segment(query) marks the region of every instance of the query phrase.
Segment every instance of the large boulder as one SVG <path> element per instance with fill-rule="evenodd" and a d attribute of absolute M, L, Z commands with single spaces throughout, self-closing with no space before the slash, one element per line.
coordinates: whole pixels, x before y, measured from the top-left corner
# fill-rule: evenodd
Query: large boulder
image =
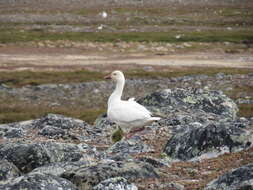
<path fill-rule="evenodd" d="M 167 89 L 160 91 L 155 92 L 145 97 L 140 99 L 138 102 L 148 107 L 153 111 L 158 113 L 167 115 L 175 112 L 182 111 L 193 113 L 192 110 L 197 111 L 202 110 L 208 113 L 212 113 L 226 117 L 233 118 L 236 116 L 238 109 L 235 103 L 229 98 L 220 91 L 212 91 L 200 89 L 190 88 L 184 89 L 177 88 L 173 89 Z"/>
<path fill-rule="evenodd" d="M 13 164 L 9 162 L 6 160 L 0 160 L 0 181 L 8 180 L 8 179 L 17 177 L 21 175 L 21 173 L 17 167 Z"/>
<path fill-rule="evenodd" d="M 92 188 L 92 190 L 138 190 L 138 189 L 135 185 L 128 182 L 125 178 L 120 177 L 117 177 L 113 178 L 107 179 L 99 183 L 99 184 Z"/>
<path fill-rule="evenodd" d="M 128 180 L 135 180 L 141 178 L 158 178 L 159 176 L 155 169 L 150 165 L 146 163 L 142 162 L 132 161 L 119 161 L 115 162 L 112 162 L 100 163 L 94 166 L 81 168 L 77 169 L 77 170 L 65 172 L 62 176 L 63 177 L 72 181 L 76 186 L 82 190 L 90 189 L 102 181 L 111 178 L 118 177 L 122 177 Z"/>
<path fill-rule="evenodd" d="M 172 138 L 170 138 L 165 146 L 164 151 L 167 155 L 174 159 L 187 160 L 200 156 L 208 156 L 208 153 L 212 153 L 213 157 L 215 152 L 217 155 L 225 152 L 230 152 L 245 148 L 251 145 L 250 134 L 243 129 L 240 125 L 238 126 L 236 122 L 224 122 L 226 123 L 218 122 L 214 122 L 206 125 L 199 123 L 192 123 L 190 127 L 185 127 L 186 131 L 175 134 Z"/>
<path fill-rule="evenodd" d="M 85 128 L 89 125 L 87 123 L 81 120 L 77 119 L 75 119 L 61 115 L 57 114 L 49 114 L 39 119 L 35 120 L 34 121 L 32 125 L 33 125 L 33 128 L 37 128 L 42 129 L 42 128 L 50 126 L 55 128 L 68 129 L 76 129 L 74 128 L 81 129 Z"/>
<path fill-rule="evenodd" d="M 232 170 L 228 172 L 216 179 L 207 184 L 207 185 L 205 188 L 205 190 L 249 190 L 253 189 L 253 163 L 249 164 Z"/>
<path fill-rule="evenodd" d="M 46 164 L 55 162 L 72 161 L 78 161 L 84 158 L 85 148 L 83 148 L 81 144 L 79 145 L 63 143 L 47 142 L 43 142 L 39 143 L 33 143 L 29 144 L 23 143 L 9 143 L 0 145 L 0 159 L 5 159 L 13 163 L 23 172 L 28 172 L 38 167 L 42 166 Z"/>
<path fill-rule="evenodd" d="M 44 139 L 57 139 L 61 138 L 70 142 L 76 141 L 81 142 L 85 142 L 89 140 L 89 134 L 86 132 L 92 127 L 84 121 L 77 119 L 72 118 L 57 114 L 48 114 L 38 119 L 26 121 L 4 124 L 0 125 L 0 136 L 8 138 L 24 138 L 24 141 L 29 141 L 29 139 L 37 138 L 43 136 Z"/>
<path fill-rule="evenodd" d="M 85 160 L 87 161 L 68 162 L 58 162 L 47 164 L 43 166 L 36 168 L 30 172 L 32 173 L 36 172 L 35 173 L 39 172 L 40 173 L 49 174 L 57 176 L 61 176 L 64 173 L 68 171 L 72 171 L 77 170 L 77 169 L 82 167 L 83 168 L 92 166 L 98 164 L 94 161 L 90 160 Z"/>
<path fill-rule="evenodd" d="M 31 173 L 20 177 L 11 179 L 7 181 L 0 183 L 0 189 L 7 190 L 56 190 L 78 190 L 77 187 L 67 180 L 59 177 L 47 174 L 35 173 Z"/>

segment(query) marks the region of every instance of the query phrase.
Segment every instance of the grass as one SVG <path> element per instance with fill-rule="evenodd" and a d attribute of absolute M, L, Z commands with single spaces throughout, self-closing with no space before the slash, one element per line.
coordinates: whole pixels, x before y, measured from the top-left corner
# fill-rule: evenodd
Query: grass
<path fill-rule="evenodd" d="M 0 72 L 0 84 L 4 84 L 13 87 L 21 87 L 27 85 L 32 85 L 34 86 L 44 84 L 52 83 L 56 84 L 73 83 L 79 82 L 98 81 L 104 80 L 104 76 L 108 73 L 92 71 L 84 70 L 78 70 L 80 71 L 64 72 L 57 72 L 53 71 L 43 72 L 24 71 L 12 72 Z M 156 79 L 163 78 L 178 77 L 188 75 L 195 75 L 199 74 L 214 75 L 220 72 L 227 74 L 247 74 L 252 72 L 252 70 L 248 69 L 219 68 L 209 68 L 209 69 L 193 67 L 189 70 L 188 68 L 174 69 L 167 70 L 161 71 L 146 71 L 139 69 L 130 70 L 126 70 L 125 73 L 128 78 L 137 78 Z"/>
<path fill-rule="evenodd" d="M 241 117 L 245 117 L 248 118 L 253 117 L 253 105 L 251 104 L 240 104 L 239 107 L 239 111 L 238 115 Z"/>
<path fill-rule="evenodd" d="M 19 87 L 27 85 L 32 85 L 34 86 L 42 84 L 55 83 L 59 83 L 82 82 L 93 81 L 102 80 L 104 75 L 101 73 L 93 71 L 81 70 L 80 71 L 68 72 L 34 72 L 30 71 L 10 72 L 1 72 L 0 80 L 0 84 L 1 83 L 14 87 Z"/>
<path fill-rule="evenodd" d="M 119 40 L 127 42 L 168 42 L 172 43 L 179 42 L 230 42 L 239 43 L 243 40 L 253 40 L 253 35 L 252 31 L 245 30 L 239 31 L 241 30 L 223 31 L 219 30 L 215 31 L 206 31 L 196 32 L 192 31 L 186 32 L 171 31 L 169 32 L 129 32 L 125 33 L 101 32 L 74 32 L 52 33 L 46 32 L 38 30 L 33 31 L 16 30 L 12 29 L 8 30 L 7 28 L 0 31 L 0 43 L 14 43 L 19 42 L 42 41 L 49 40 L 54 41 L 61 40 L 80 41 L 103 42 L 114 42 Z M 181 38 L 178 39 L 174 36 L 180 34 Z"/>
<path fill-rule="evenodd" d="M 51 107 L 46 104 L 35 105 L 33 104 L 26 104 L 21 100 L 2 96 L 0 99 L 0 123 L 7 123 L 32 119 L 40 117 L 48 113 L 56 113 L 84 120 L 92 124 L 97 117 L 97 116 L 106 111 L 104 107 L 92 108 L 87 109 L 84 105 L 76 103 L 67 107 L 65 106 Z M 9 72 L 0 72 L 0 84 L 6 84 L 12 87 L 20 87 L 26 85 L 35 85 L 51 83 L 61 83 L 84 82 L 98 80 L 102 80 L 105 73 L 83 70 L 84 71 L 64 72 L 33 72 L 29 71 Z M 251 73 L 253 70 L 245 69 L 215 68 L 211 68 L 207 69 L 203 68 L 193 68 L 189 69 L 167 70 L 155 72 L 151 72 L 140 70 L 126 70 L 125 73 L 128 78 L 144 78 L 149 79 L 177 77 L 187 75 L 202 74 L 213 75 L 220 72 L 227 74 L 244 74 Z M 253 105 L 243 104 L 240 107 L 239 115 L 241 116 L 248 117 L 253 116 Z M 231 97 L 237 99 L 238 97 L 238 93 L 242 92 L 253 93 L 252 87 L 245 87 L 237 88 L 227 94 Z M 121 137 L 117 132 L 113 137 L 113 140 L 116 141 Z"/>
<path fill-rule="evenodd" d="M 6 99 L 2 98 L 0 104 L 1 102 L 0 111 L 0 123 L 8 123 L 27 120 L 34 119 L 41 117 L 49 113 L 62 114 L 66 116 L 67 116 L 80 119 L 92 124 L 98 116 L 106 111 L 105 108 L 93 109 L 85 109 L 81 106 L 76 105 L 73 107 L 70 106 L 68 107 L 61 106 L 57 107 L 50 107 L 47 105 L 37 105 L 25 104 L 23 101 L 11 98 Z"/>

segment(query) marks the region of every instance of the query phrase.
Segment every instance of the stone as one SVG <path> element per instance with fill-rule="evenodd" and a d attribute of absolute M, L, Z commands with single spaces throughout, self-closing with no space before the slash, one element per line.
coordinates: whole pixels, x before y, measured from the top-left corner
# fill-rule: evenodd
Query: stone
<path fill-rule="evenodd" d="M 14 178 L 4 182 L 0 183 L 0 189 L 11 190 L 24 190 L 22 189 L 31 190 L 64 190 L 62 189 L 71 190 L 78 190 L 77 187 L 67 180 L 59 177 L 47 174 L 35 173 L 31 173 L 33 174 L 28 174 L 21 176 L 17 178 Z"/>
<path fill-rule="evenodd" d="M 151 147 L 140 140 L 132 139 L 128 139 L 126 140 L 122 140 L 112 145 L 107 151 L 108 154 L 116 156 L 115 155 L 119 156 L 126 157 L 129 155 L 137 154 L 142 153 L 154 152 L 154 151 Z"/>
<path fill-rule="evenodd" d="M 21 175 L 20 171 L 19 170 L 15 165 L 11 163 L 6 160 L 0 160 L 0 181 L 8 180 L 8 179 L 17 177 Z"/>
<path fill-rule="evenodd" d="M 121 177 L 117 177 L 113 178 L 110 178 L 103 181 L 99 183 L 99 184 L 92 188 L 92 190 L 138 190 L 137 186 L 128 182 L 125 178 Z"/>
<path fill-rule="evenodd" d="M 190 88 L 184 89 L 176 88 L 174 89 L 167 89 L 160 91 L 155 92 L 145 97 L 140 99 L 138 102 L 148 107 L 153 111 L 167 115 L 179 111 L 177 110 L 183 111 L 187 111 L 192 113 L 192 111 L 203 111 L 207 113 L 211 113 L 229 118 L 235 118 L 238 111 L 238 109 L 236 105 L 231 99 L 226 96 L 220 91 L 212 91 L 200 89 Z"/>
<path fill-rule="evenodd" d="M 65 172 L 61 177 L 65 178 L 73 182 L 76 186 L 82 190 L 86 189 L 90 189 L 94 186 L 103 181 L 110 178 L 118 177 L 122 177 L 128 180 L 135 180 L 141 178 L 158 178 L 159 176 L 156 170 L 149 164 L 143 162 L 133 161 L 119 161 L 113 162 L 115 161 L 109 162 L 104 163 L 100 163 L 94 166 L 81 168 L 78 169 L 70 172 Z"/>
<path fill-rule="evenodd" d="M 0 137 L 11 138 L 20 138 L 24 136 L 24 130 L 20 128 L 16 128 L 5 125 L 1 125 L 3 126 L 0 126 Z"/>
<path fill-rule="evenodd" d="M 212 181 L 206 185 L 205 190 L 218 190 L 216 189 L 223 190 L 248 190 L 253 189 L 253 163 L 246 165 L 229 171 L 223 175 Z"/>
<path fill-rule="evenodd" d="M 245 148 L 249 147 L 251 145 L 250 138 L 250 134 L 246 132 L 242 128 L 238 127 L 238 123 L 229 122 L 227 123 L 218 122 L 216 123 L 214 122 L 206 125 L 203 125 L 199 123 L 191 128 L 185 127 L 185 131 L 180 133 L 176 133 L 173 137 L 170 138 L 165 146 L 164 151 L 167 155 L 174 159 L 189 160 L 199 156 L 202 156 L 208 153 L 215 152 L 218 154 L 221 154 L 225 152 L 231 152 L 239 150 Z"/>
<path fill-rule="evenodd" d="M 46 126 L 38 132 L 39 135 L 51 137 L 64 137 L 62 136 L 66 135 L 66 133 L 63 129 L 51 126 Z"/>
<path fill-rule="evenodd" d="M 44 165 L 40 167 L 36 168 L 29 173 L 37 173 L 37 172 L 45 174 L 50 174 L 56 176 L 61 176 L 64 172 L 68 171 L 72 171 L 76 170 L 81 167 L 83 168 L 92 166 L 98 164 L 93 160 L 84 160 L 86 161 L 68 162 L 57 162 Z"/>
<path fill-rule="evenodd" d="M 54 114 L 49 114 L 41 118 L 34 121 L 33 124 L 33 128 L 37 128 L 42 129 L 45 127 L 47 127 L 51 126 L 55 128 L 65 129 L 69 129 L 80 128 L 80 129 L 84 128 L 88 126 L 88 124 L 81 120 L 75 119 L 68 117 L 62 116 L 64 115 Z"/>
<path fill-rule="evenodd" d="M 8 143 L 0 145 L 0 159 L 5 159 L 15 164 L 21 171 L 26 173 L 36 168 L 52 162 L 73 161 L 78 161 L 84 157 L 85 149 L 80 145 L 78 145 L 67 143 L 42 142 L 40 143 L 33 143 L 29 144 L 23 143 Z"/>

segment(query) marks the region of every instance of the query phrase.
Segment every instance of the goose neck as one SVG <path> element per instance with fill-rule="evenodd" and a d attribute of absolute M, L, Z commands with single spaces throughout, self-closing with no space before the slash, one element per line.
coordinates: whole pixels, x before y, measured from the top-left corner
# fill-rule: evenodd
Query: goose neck
<path fill-rule="evenodd" d="M 120 80 L 118 81 L 117 81 L 115 90 L 113 92 L 109 99 L 109 103 L 114 101 L 121 100 L 122 95 L 125 83 L 125 80 Z"/>

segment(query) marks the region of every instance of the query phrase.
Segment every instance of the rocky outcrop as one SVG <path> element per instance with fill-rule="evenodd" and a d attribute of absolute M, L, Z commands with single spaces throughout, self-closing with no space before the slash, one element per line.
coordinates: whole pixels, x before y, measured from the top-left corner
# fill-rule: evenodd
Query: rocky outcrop
<path fill-rule="evenodd" d="M 118 127 L 114 123 L 110 122 L 105 114 L 98 117 L 94 126 L 90 125 L 83 121 L 56 114 L 49 114 L 38 119 L 22 122 L 0 125 L 0 160 L 0 166 L 1 178 L 0 189 L 19 189 L 23 188 L 30 189 L 77 189 L 81 190 L 98 189 L 119 189 L 134 190 L 138 187 L 145 189 L 180 189 L 189 188 L 186 176 L 192 179 L 197 175 L 198 171 L 195 166 L 188 170 L 181 166 L 182 162 L 178 165 L 170 162 L 179 160 L 188 161 L 202 161 L 202 159 L 229 152 L 240 150 L 249 151 L 253 137 L 253 119 L 239 118 L 235 117 L 237 110 L 236 105 L 221 92 L 190 88 L 182 89 L 175 88 L 156 92 L 140 99 L 140 102 L 162 117 L 162 119 L 147 126 L 141 131 L 135 133 L 128 139 L 124 138 L 114 144 L 112 137 Z M 231 184 L 237 186 L 237 182 L 229 177 Z M 181 77 L 182 83 L 192 78 Z M 244 180 L 243 184 L 248 185 L 248 181 Z M 181 182 L 181 173 L 185 175 Z M 180 172 L 173 172 L 180 167 Z M 209 175 L 210 171 L 206 171 L 205 175 Z M 201 169 L 209 168 L 204 165 Z M 186 163 L 191 167 L 191 162 Z M 155 184 L 160 180 L 161 184 Z"/>
<path fill-rule="evenodd" d="M 0 160 L 0 181 L 8 180 L 8 179 L 17 177 L 21 175 L 20 171 L 19 170 L 15 165 L 11 163 L 6 160 Z"/>
<path fill-rule="evenodd" d="M 37 128 L 42 129 L 49 126 L 51 127 L 63 129 L 73 129 L 77 128 L 82 129 L 87 127 L 88 125 L 87 123 L 81 120 L 75 119 L 61 115 L 57 114 L 48 114 L 46 116 L 34 121 L 32 124 L 33 129 L 34 128 Z"/>
<path fill-rule="evenodd" d="M 221 176 L 217 179 L 214 180 L 208 184 L 207 185 L 205 189 L 206 190 L 248 190 L 253 189 L 253 163 L 246 165 L 236 169 L 234 169 L 228 172 Z"/>
<path fill-rule="evenodd" d="M 78 169 L 81 167 L 83 168 L 92 166 L 98 164 L 93 160 L 86 160 L 86 161 L 68 162 L 57 162 L 48 164 L 37 168 L 32 171 L 31 173 L 35 173 L 39 172 L 40 173 L 49 174 L 57 176 L 61 176 L 64 173 L 68 171 L 73 171 Z"/>
<path fill-rule="evenodd" d="M 140 99 L 139 102 L 144 105 L 147 106 L 154 111 L 163 114 L 167 115 L 173 113 L 183 111 L 189 113 L 203 111 L 207 113 L 211 113 L 222 116 L 230 118 L 235 118 L 238 109 L 235 103 L 231 99 L 226 96 L 220 91 L 212 91 L 200 89 L 191 88 L 183 89 L 178 88 L 174 89 L 167 89 L 160 91 L 155 92 L 145 97 Z"/>
<path fill-rule="evenodd" d="M 113 178 L 107 179 L 99 183 L 99 184 L 92 188 L 92 190 L 138 190 L 138 189 L 135 185 L 128 182 L 125 178 L 120 177 L 117 177 Z"/>
<path fill-rule="evenodd" d="M 251 145 L 250 138 L 250 134 L 241 128 L 237 126 L 232 122 L 225 123 L 215 123 L 209 124 L 205 126 L 200 123 L 193 123 L 191 128 L 183 132 L 176 134 L 169 140 L 165 146 L 164 152 L 173 159 L 188 160 L 198 156 L 203 156 L 204 154 L 211 153 L 221 154 L 225 152 L 230 152 L 249 147 Z"/>
<path fill-rule="evenodd" d="M 35 173 L 31 173 L 33 174 L 28 174 L 20 177 L 11 179 L 2 183 L 0 183 L 0 189 L 11 190 L 24 190 L 22 189 L 31 190 L 78 190 L 77 187 L 67 180 L 59 177 L 47 174 Z"/>
<path fill-rule="evenodd" d="M 52 162 L 74 161 L 78 161 L 83 158 L 83 154 L 85 151 L 81 145 L 69 144 L 61 143 L 45 142 L 40 143 L 33 143 L 29 144 L 19 143 L 9 143 L 0 145 L 0 159 L 5 159 L 13 163 L 23 172 L 28 172 L 36 168 Z"/>
<path fill-rule="evenodd" d="M 134 180 L 142 178 L 158 178 L 159 176 L 155 169 L 150 165 L 146 163 L 142 162 L 126 161 L 106 162 L 108 163 L 101 163 L 94 166 L 81 168 L 77 169 L 77 170 L 65 172 L 62 176 L 63 177 L 71 181 L 78 187 L 82 190 L 87 189 L 88 189 L 107 179 L 117 177 L 122 177 L 128 180 Z"/>

